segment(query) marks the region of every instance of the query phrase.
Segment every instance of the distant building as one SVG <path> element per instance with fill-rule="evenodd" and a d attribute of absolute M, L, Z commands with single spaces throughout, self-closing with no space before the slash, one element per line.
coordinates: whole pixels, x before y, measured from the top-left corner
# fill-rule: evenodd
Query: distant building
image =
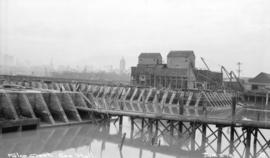
<path fill-rule="evenodd" d="M 120 65 L 119 69 L 120 67 L 120 71 L 121 73 L 125 72 L 126 68 L 126 63 L 124 58 L 122 57 L 120 61 Z"/>
<path fill-rule="evenodd" d="M 251 85 L 251 90 L 263 90 L 267 89 L 270 90 L 270 74 L 262 72 L 261 73 L 257 75 L 257 76 L 252 79 L 249 80 L 249 84 Z"/>
<path fill-rule="evenodd" d="M 248 80 L 249 81 L 244 83 L 246 84 L 244 84 L 246 88 L 245 90 L 246 90 L 243 96 L 244 96 L 245 102 L 246 100 L 249 104 L 250 103 L 257 105 L 264 105 L 269 106 L 270 85 L 270 74 L 269 74 L 262 72 L 253 78 Z"/>
<path fill-rule="evenodd" d="M 195 68 L 195 56 L 193 51 L 170 51 L 168 55 L 167 56 L 167 67 L 169 68 L 173 68 L 190 69 Z"/>
<path fill-rule="evenodd" d="M 141 65 L 146 65 L 150 66 L 151 65 L 162 64 L 162 57 L 160 53 L 142 53 L 139 55 L 139 59 L 138 64 Z"/>
<path fill-rule="evenodd" d="M 193 51 L 171 51 L 167 56 L 167 64 L 162 64 L 162 57 L 160 53 L 141 53 L 139 56 L 138 66 L 131 68 L 131 80 L 132 84 L 142 86 L 147 86 L 156 87 L 160 88 L 163 87 L 175 89 L 192 89 L 200 87 L 203 88 L 209 88 L 217 85 L 221 86 L 223 77 L 221 73 L 217 73 L 208 71 L 207 72 L 199 70 L 196 70 L 195 65 L 195 56 Z"/>

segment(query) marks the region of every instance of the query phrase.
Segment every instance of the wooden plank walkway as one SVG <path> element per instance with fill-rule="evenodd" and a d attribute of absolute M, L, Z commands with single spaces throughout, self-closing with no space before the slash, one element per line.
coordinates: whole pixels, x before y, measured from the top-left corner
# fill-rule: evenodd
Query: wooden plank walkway
<path fill-rule="evenodd" d="M 77 107 L 78 109 L 88 111 L 93 111 L 97 113 L 115 115 L 126 116 L 138 118 L 145 118 L 165 120 L 170 120 L 184 122 L 189 122 L 205 124 L 209 124 L 226 126 L 245 127 L 252 127 L 257 128 L 270 129 L 270 121 L 266 120 L 264 121 L 258 120 L 254 120 L 242 119 L 239 117 L 232 117 L 232 110 L 229 108 L 222 108 L 224 109 L 216 108 L 208 108 L 204 111 L 202 107 L 201 108 L 189 107 L 184 107 L 185 111 L 182 115 L 177 113 L 180 111 L 178 105 L 171 106 L 173 105 L 166 104 L 165 107 L 169 107 L 168 111 L 164 110 L 167 108 L 162 107 L 162 104 L 149 104 L 137 103 L 135 104 L 131 102 L 120 101 L 116 101 L 112 109 L 112 103 L 107 109 L 103 108 L 103 105 L 96 105 L 100 108 L 92 108 L 94 109 L 87 108 Z M 237 107 L 237 111 L 241 113 L 242 107 Z M 121 111 L 121 105 L 125 107 Z M 138 108 L 134 106 L 142 107 L 143 108 Z M 96 98 L 97 101 L 101 99 Z M 100 104 L 102 102 L 96 101 Z"/>

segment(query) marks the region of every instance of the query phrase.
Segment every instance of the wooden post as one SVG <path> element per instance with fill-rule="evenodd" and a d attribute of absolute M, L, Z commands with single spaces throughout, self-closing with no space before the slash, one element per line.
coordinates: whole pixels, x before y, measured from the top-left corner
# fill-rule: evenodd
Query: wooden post
<path fill-rule="evenodd" d="M 140 148 L 139 157 L 140 158 L 142 158 L 142 148 Z"/>
<path fill-rule="evenodd" d="M 141 130 L 143 133 L 144 129 L 144 121 L 145 123 L 144 118 L 142 118 L 142 124 L 141 122 L 142 128 Z"/>
<path fill-rule="evenodd" d="M 121 141 L 120 147 L 120 151 L 122 151 L 123 144 L 125 140 L 126 134 L 125 132 L 124 134 Z"/>
<path fill-rule="evenodd" d="M 119 127 L 122 127 L 123 120 L 123 116 L 121 114 L 119 117 Z M 123 110 L 124 109 L 123 104 L 124 103 L 120 102 L 120 110 Z"/>
<path fill-rule="evenodd" d="M 183 115 L 184 114 L 184 110 L 183 97 L 182 99 L 180 95 L 179 102 L 179 115 Z M 178 123 L 178 127 L 179 137 L 181 132 L 182 134 L 183 129 L 182 125 L 183 127 L 183 124 L 180 120 Z"/>
<path fill-rule="evenodd" d="M 110 131 L 110 120 L 107 120 L 106 123 L 106 127 L 108 134 Z"/>
<path fill-rule="evenodd" d="M 174 123 L 171 119 L 170 124 L 170 133 L 173 137 L 174 133 Z"/>
<path fill-rule="evenodd" d="M 258 134 L 258 130 L 256 127 L 254 134 L 254 138 L 253 147 L 254 155 L 252 156 L 257 157 L 256 153 L 257 155 L 257 138 Z"/>
<path fill-rule="evenodd" d="M 180 120 L 178 123 L 178 135 L 180 136 L 183 131 L 183 124 Z"/>
<path fill-rule="evenodd" d="M 159 125 L 159 120 L 157 119 L 155 123 L 156 123 L 155 127 L 156 125 L 155 135 L 157 136 L 158 135 Z"/>
<path fill-rule="evenodd" d="M 149 122 L 149 132 L 152 133 L 153 132 L 153 128 L 152 119 L 149 118 L 148 120 Z"/>
<path fill-rule="evenodd" d="M 122 123 L 122 119 L 121 118 L 123 117 L 119 116 L 119 135 L 122 135 L 122 128 L 123 130 Z"/>
<path fill-rule="evenodd" d="M 202 150 L 205 151 L 206 141 L 207 141 L 206 138 L 206 133 L 207 127 L 206 129 L 206 124 L 202 124 L 202 142 L 201 147 L 202 145 Z"/>
<path fill-rule="evenodd" d="M 134 126 L 134 120 L 131 116 L 131 137 L 130 135 L 131 139 L 133 138 Z"/>
<path fill-rule="evenodd" d="M 122 127 L 123 121 L 123 116 L 121 114 L 119 117 L 119 127 Z"/>
<path fill-rule="evenodd" d="M 260 112 L 257 112 L 257 121 L 260 121 Z"/>
<path fill-rule="evenodd" d="M 231 126 L 230 131 L 230 150 L 229 152 L 232 156 L 233 155 L 234 149 L 234 130 L 235 132 L 234 126 Z"/>
<path fill-rule="evenodd" d="M 195 151 L 195 146 L 196 132 L 196 124 L 191 122 L 190 124 L 192 128 L 191 141 L 191 151 Z"/>
<path fill-rule="evenodd" d="M 180 98 L 179 101 L 179 115 L 183 115 L 184 113 L 184 107 L 183 98 Z"/>
<path fill-rule="evenodd" d="M 206 120 L 207 117 L 207 102 L 205 98 L 202 98 L 203 109 L 203 113 Z"/>
<path fill-rule="evenodd" d="M 247 128 L 247 132 L 246 145 L 246 152 L 245 157 L 248 158 L 249 158 L 250 154 L 250 149 L 251 139 L 251 135 L 252 129 L 251 128 Z"/>
<path fill-rule="evenodd" d="M 221 153 L 222 139 L 222 127 L 218 127 L 218 134 L 217 147 L 217 154 L 220 154 Z"/>
<path fill-rule="evenodd" d="M 236 97 L 232 97 L 232 119 L 234 120 L 235 119 L 235 115 L 236 105 L 236 103 L 237 105 L 236 100 L 237 102 Z"/>

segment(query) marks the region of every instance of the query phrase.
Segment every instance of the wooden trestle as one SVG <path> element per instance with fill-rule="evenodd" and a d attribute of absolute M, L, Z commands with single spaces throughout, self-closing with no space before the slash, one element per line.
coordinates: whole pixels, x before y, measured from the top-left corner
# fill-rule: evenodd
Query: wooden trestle
<path fill-rule="evenodd" d="M 123 117 L 129 117 L 132 123 L 132 127 L 137 126 L 136 122 L 140 121 L 141 129 L 143 130 L 147 129 L 148 132 L 159 133 L 161 129 L 169 131 L 173 136 L 175 133 L 182 134 L 188 130 L 194 136 L 197 130 L 202 131 L 205 135 L 206 129 L 211 130 L 210 125 L 217 126 L 217 131 L 212 131 L 220 143 L 224 136 L 222 133 L 223 128 L 227 127 L 231 128 L 230 141 L 234 141 L 235 136 L 240 137 L 235 131 L 235 128 L 242 128 L 246 139 L 245 146 L 249 150 L 252 136 L 255 142 L 260 129 L 269 129 L 270 125 L 269 121 L 246 120 L 240 119 L 238 115 L 242 108 L 237 106 L 232 94 L 224 92 L 203 91 L 193 90 L 184 90 L 174 91 L 167 89 L 161 89 L 126 86 L 100 85 L 85 83 L 75 83 L 71 82 L 59 83 L 52 82 L 48 83 L 28 80 L 22 82 L 12 81 L 3 81 L 3 84 L 14 84 L 26 87 L 34 87 L 39 89 L 46 90 L 49 94 L 44 93 L 36 95 L 34 101 L 31 95 L 20 96 L 20 107 L 31 107 L 34 109 L 25 111 L 24 116 L 32 115 L 32 117 L 39 118 L 53 124 L 58 121 L 66 122 L 75 121 L 83 121 L 83 117 L 89 120 L 94 119 L 93 114 L 100 115 L 106 120 L 116 116 L 121 128 L 123 124 Z M 9 105 L 14 105 L 10 98 L 10 94 L 5 93 L 1 93 L 1 104 L 6 103 Z M 15 106 L 6 109 L 12 114 L 5 116 L 11 119 L 18 119 Z M 265 139 L 266 144 L 264 148 L 268 147 L 269 140 Z M 218 146 L 217 153 L 223 153 Z M 39 110 L 37 105 L 42 106 L 43 110 Z M 34 102 L 35 100 L 39 100 L 38 104 Z M 229 150 L 234 150 L 232 146 Z"/>

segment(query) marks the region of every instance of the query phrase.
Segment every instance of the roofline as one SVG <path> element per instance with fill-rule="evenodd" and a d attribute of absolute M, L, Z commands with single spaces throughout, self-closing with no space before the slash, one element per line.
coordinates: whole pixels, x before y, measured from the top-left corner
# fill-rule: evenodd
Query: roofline
<path fill-rule="evenodd" d="M 140 53 L 139 57 L 141 57 L 143 55 L 150 55 L 152 57 L 153 56 L 157 57 L 157 56 L 162 58 L 162 57 L 161 53 L 147 53 L 141 52 L 143 53 Z"/>
<path fill-rule="evenodd" d="M 195 57 L 195 54 L 193 50 L 171 50 L 167 55 L 168 58 L 170 54 L 170 53 L 175 52 L 190 52 L 191 55 Z"/>
<path fill-rule="evenodd" d="M 269 83 L 263 82 L 257 82 L 249 81 L 249 84 L 253 84 L 262 85 L 270 85 L 270 81 Z"/>

